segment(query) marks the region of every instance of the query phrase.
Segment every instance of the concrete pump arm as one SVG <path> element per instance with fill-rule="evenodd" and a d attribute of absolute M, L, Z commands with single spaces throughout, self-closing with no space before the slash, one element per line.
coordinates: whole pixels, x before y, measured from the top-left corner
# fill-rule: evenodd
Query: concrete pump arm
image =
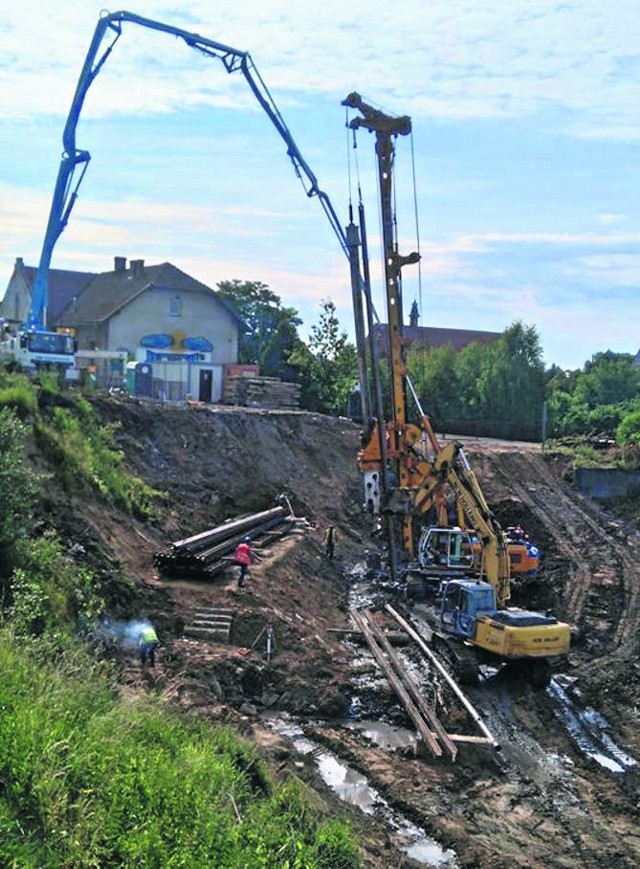
<path fill-rule="evenodd" d="M 56 183 L 41 255 L 33 287 L 31 304 L 26 323 L 27 328 L 45 330 L 49 269 L 55 244 L 67 223 L 90 159 L 89 152 L 76 147 L 76 129 L 82 107 L 89 88 L 113 49 L 122 32 L 122 23 L 127 22 L 170 34 L 183 40 L 191 47 L 208 56 L 221 60 L 228 73 L 241 72 L 252 91 L 285 142 L 289 156 L 308 196 L 318 198 L 346 255 L 350 256 L 345 234 L 327 194 L 319 188 L 317 179 L 302 156 L 248 52 L 241 51 L 190 32 L 124 11 L 102 14 L 98 22 L 80 75 L 63 135 L 64 148 Z M 103 39 L 109 31 L 113 36 L 112 41 L 98 58 Z M 77 168 L 80 173 L 74 188 L 73 183 Z"/>

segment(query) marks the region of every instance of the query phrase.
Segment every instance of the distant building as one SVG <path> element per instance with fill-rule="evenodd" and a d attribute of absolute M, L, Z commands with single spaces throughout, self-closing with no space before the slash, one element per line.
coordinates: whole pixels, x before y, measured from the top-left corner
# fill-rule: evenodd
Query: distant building
<path fill-rule="evenodd" d="M 31 293 L 37 268 L 25 265 L 22 257 L 17 257 L 15 263 L 13 272 L 3 298 L 0 302 L 0 313 L 12 326 L 20 326 L 26 320 L 31 301 Z M 49 328 L 55 329 L 62 312 L 72 298 L 77 297 L 96 274 L 88 272 L 79 272 L 51 269 L 49 275 L 49 293 L 47 319 Z"/>
<path fill-rule="evenodd" d="M 222 393 L 222 366 L 237 363 L 239 331 L 245 326 L 231 305 L 214 291 L 167 262 L 146 267 L 144 260 L 132 260 L 128 265 L 125 257 L 115 256 L 113 270 L 105 273 L 78 272 L 56 269 L 50 269 L 47 317 L 47 329 L 68 328 L 74 330 L 78 341 L 78 357 L 91 360 L 91 351 L 98 353 L 119 352 L 131 360 L 152 363 L 154 378 L 168 398 L 185 397 L 180 393 L 189 393 L 204 400 L 218 400 Z M 0 313 L 14 326 L 19 326 L 27 318 L 36 268 L 27 266 L 19 256 L 0 307 Z M 180 363 L 202 369 L 188 372 Z"/>
<path fill-rule="evenodd" d="M 437 348 L 450 344 L 455 351 L 459 351 L 471 343 L 476 342 L 488 343 L 499 339 L 502 333 L 476 330 L 432 327 L 423 327 L 415 325 L 405 326 L 403 328 L 403 337 L 406 343 L 407 349 L 415 348 L 430 349 Z M 387 357 L 389 352 L 388 324 L 378 323 L 373 326 L 372 333 L 374 344 L 379 358 Z"/>

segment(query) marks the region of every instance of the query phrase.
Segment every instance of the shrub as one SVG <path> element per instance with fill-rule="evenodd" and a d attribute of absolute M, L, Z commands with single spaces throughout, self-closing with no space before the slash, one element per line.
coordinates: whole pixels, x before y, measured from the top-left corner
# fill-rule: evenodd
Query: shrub
<path fill-rule="evenodd" d="M 37 434 L 41 445 L 57 466 L 62 481 L 69 491 L 73 491 L 83 484 L 88 484 L 102 495 L 131 513 L 145 519 L 154 518 L 160 500 L 165 497 L 138 478 L 122 470 L 122 453 L 114 447 L 114 435 L 118 428 L 118 424 L 98 425 L 92 406 L 84 399 L 79 399 L 72 408 L 55 406 L 48 418 L 39 420 Z"/>
<path fill-rule="evenodd" d="M 75 631 L 79 624 L 88 623 L 97 617 L 103 606 L 98 595 L 94 578 L 90 571 L 74 563 L 72 559 L 63 552 L 59 540 L 51 531 L 37 538 L 22 542 L 18 548 L 18 559 L 20 567 L 15 569 L 10 580 L 11 607 L 10 614 L 15 631 L 22 636 L 50 634 L 64 634 L 69 635 Z"/>

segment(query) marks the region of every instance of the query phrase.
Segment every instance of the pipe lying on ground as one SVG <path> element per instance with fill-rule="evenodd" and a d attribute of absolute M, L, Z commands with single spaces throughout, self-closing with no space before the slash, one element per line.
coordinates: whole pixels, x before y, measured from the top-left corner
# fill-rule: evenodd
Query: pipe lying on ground
<path fill-rule="evenodd" d="M 268 510 L 235 519 L 193 536 L 173 542 L 167 549 L 157 552 L 154 556 L 154 564 L 161 573 L 199 578 L 210 578 L 224 569 L 228 564 L 237 544 L 248 534 L 255 539 L 274 532 L 293 518 L 291 507 L 287 499 L 280 496 L 278 506 Z"/>
<path fill-rule="evenodd" d="M 498 751 L 501 746 L 484 723 L 480 715 L 448 672 L 422 638 L 406 620 L 402 618 L 396 610 L 387 603 L 385 609 L 413 639 L 446 681 L 484 735 L 484 739 L 478 737 L 472 741 L 476 742 L 485 741 Z M 450 735 L 456 741 L 463 741 L 454 737 Z M 470 741 L 467 737 L 464 741 Z"/>

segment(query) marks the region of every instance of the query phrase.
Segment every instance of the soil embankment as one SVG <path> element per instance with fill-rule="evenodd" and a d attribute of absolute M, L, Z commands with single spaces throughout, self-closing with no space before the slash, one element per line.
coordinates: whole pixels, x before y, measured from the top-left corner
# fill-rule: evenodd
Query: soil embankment
<path fill-rule="evenodd" d="M 360 561 L 372 543 L 360 507 L 360 480 L 355 461 L 359 430 L 350 421 L 306 413 L 222 408 L 170 408 L 106 399 L 95 402 L 102 419 L 121 424 L 117 437 L 129 469 L 168 496 L 166 519 L 156 525 L 143 525 L 89 502 L 68 504 L 67 530 L 80 538 L 87 556 L 119 566 L 133 581 L 128 593 L 113 585 L 113 616 L 119 620 L 152 615 L 163 638 L 160 666 L 153 677 L 130 665 L 123 674 L 131 689 L 154 689 L 182 706 L 214 720 L 231 722 L 256 739 L 283 774 L 300 775 L 314 784 L 328 808 L 350 813 L 361 834 L 367 866 L 412 865 L 380 822 L 338 802 L 316 775 L 311 758 L 301 759 L 265 725 L 261 713 L 289 713 L 308 723 L 311 736 L 363 772 L 388 802 L 455 853 L 460 867 L 632 867 L 640 863 L 639 798 L 635 768 L 615 775 L 578 747 L 553 695 L 493 677 L 473 693 L 473 700 L 498 733 L 504 749 L 499 760 L 485 748 L 462 747 L 456 764 L 401 750 L 391 752 L 342 725 L 359 686 L 353 662 L 362 667 L 362 652 L 342 642 L 334 629 L 347 627 L 348 569 Z M 518 593 L 528 605 L 550 609 L 576 626 L 576 640 L 567 672 L 574 696 L 608 720 L 610 736 L 633 757 L 640 758 L 638 632 L 639 612 L 638 530 L 624 526 L 570 486 L 561 466 L 530 445 L 467 441 L 467 454 L 493 509 L 504 524 L 520 523 L 529 530 L 543 552 L 540 581 Z M 230 517 L 266 509 L 280 492 L 287 492 L 296 513 L 311 524 L 261 552 L 244 592 L 237 593 L 232 572 L 210 583 L 163 578 L 153 569 L 153 555 L 170 541 L 197 533 Z M 234 613 L 230 645 L 217 645 L 186 637 L 185 626 L 199 607 L 229 607 Z M 361 705 L 398 726 L 409 726 L 383 683 L 373 680 Z M 329 563 L 322 554 L 322 535 L 328 523 L 338 526 L 337 560 Z M 272 626 L 277 650 L 272 661 L 265 660 L 265 627 Z"/>

